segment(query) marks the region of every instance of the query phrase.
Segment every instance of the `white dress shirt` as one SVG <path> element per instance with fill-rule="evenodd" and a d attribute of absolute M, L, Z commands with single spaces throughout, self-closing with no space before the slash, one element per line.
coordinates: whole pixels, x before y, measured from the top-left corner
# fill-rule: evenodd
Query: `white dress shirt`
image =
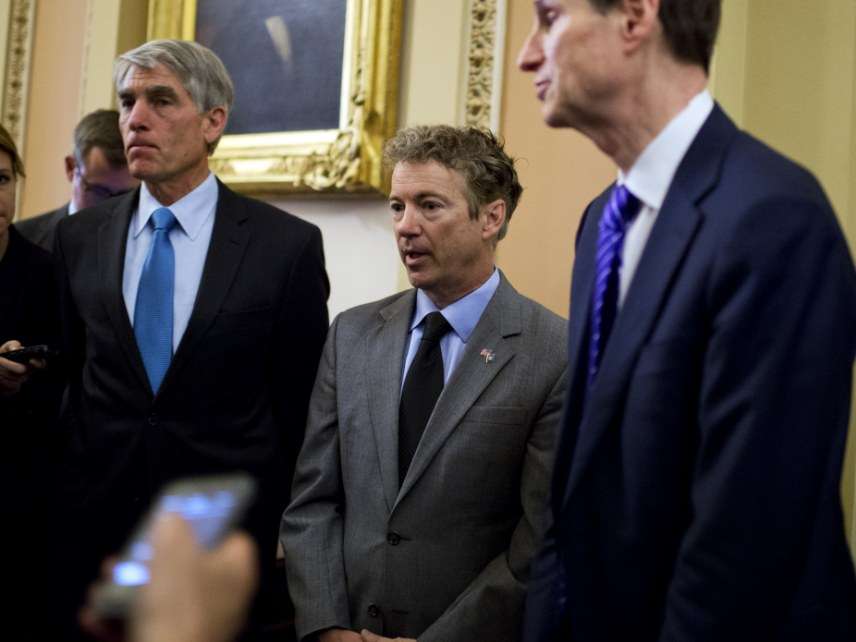
<path fill-rule="evenodd" d="M 214 175 L 209 173 L 208 177 L 192 191 L 168 207 L 178 222 L 170 231 L 169 238 L 174 250 L 175 262 L 174 313 L 173 322 L 173 352 L 175 352 L 186 329 L 196 298 L 212 234 L 218 197 L 218 186 Z M 155 231 L 148 223 L 152 213 L 162 206 L 142 182 L 138 207 L 132 216 L 126 246 L 123 275 L 123 295 L 129 318 L 133 324 L 137 292 L 144 263 Z"/>
<path fill-rule="evenodd" d="M 622 264 L 620 273 L 618 307 L 622 305 L 656 219 L 678 167 L 695 137 L 715 106 L 709 91 L 704 90 L 693 98 L 683 110 L 669 122 L 665 128 L 648 144 L 626 175 L 619 170 L 618 183 L 625 185 L 642 203 L 638 214 L 627 229 L 622 250 Z"/>

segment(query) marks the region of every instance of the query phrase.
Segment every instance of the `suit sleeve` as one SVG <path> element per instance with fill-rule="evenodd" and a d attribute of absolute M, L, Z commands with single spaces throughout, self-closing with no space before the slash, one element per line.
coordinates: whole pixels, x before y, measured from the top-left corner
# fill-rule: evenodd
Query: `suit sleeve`
<path fill-rule="evenodd" d="M 533 423 L 522 468 L 520 492 L 522 515 L 512 535 L 508 549 L 493 559 L 458 597 L 442 616 L 419 637 L 419 642 L 471 642 L 475 640 L 495 640 L 518 639 L 531 562 L 541 543 L 549 523 L 548 497 L 556 445 L 567 379 L 567 368 L 564 368 L 554 383 Z"/>
<path fill-rule="evenodd" d="M 277 391 L 274 395 L 274 411 L 282 431 L 283 452 L 286 460 L 283 464 L 283 483 L 286 494 L 291 482 L 296 458 L 301 446 L 311 391 L 328 326 L 327 300 L 329 293 L 329 285 L 325 269 L 321 233 L 313 227 L 312 233 L 298 255 L 285 288 L 285 295 L 281 297 L 277 318 L 278 327 L 272 353 L 271 370 L 272 390 Z"/>
<path fill-rule="evenodd" d="M 775 627 L 786 619 L 806 558 L 819 510 L 840 516 L 840 506 L 826 505 L 837 495 L 848 417 L 852 367 L 856 342 L 856 273 L 831 211 L 820 202 L 778 198 L 752 207 L 723 241 L 705 292 L 710 311 L 699 403 L 699 445 L 691 489 L 692 519 L 682 540 L 667 598 L 661 642 L 766 639 L 775 638 Z"/>
<path fill-rule="evenodd" d="M 343 494 L 340 459 L 337 404 L 336 353 L 337 320 L 331 327 L 322 355 L 311 399 L 306 434 L 294 480 L 292 501 L 284 513 L 280 531 L 280 538 L 285 555 L 289 591 L 295 608 L 298 639 L 302 639 L 314 632 L 331 627 L 351 628 L 343 555 Z"/>

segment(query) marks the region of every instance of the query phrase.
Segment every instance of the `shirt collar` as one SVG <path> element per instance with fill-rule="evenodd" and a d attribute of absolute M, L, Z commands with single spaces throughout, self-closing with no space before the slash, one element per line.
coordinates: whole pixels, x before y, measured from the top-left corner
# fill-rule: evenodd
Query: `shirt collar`
<path fill-rule="evenodd" d="M 168 207 L 175 217 L 181 228 L 191 240 L 195 240 L 208 219 L 215 212 L 218 195 L 218 187 L 214 173 L 209 173 L 206 179 L 190 192 Z M 154 211 L 163 206 L 151 193 L 144 182 L 141 182 L 139 203 L 132 227 L 133 236 L 137 238 L 147 224 L 149 219 Z"/>
<path fill-rule="evenodd" d="M 689 147 L 714 107 L 713 99 L 706 88 L 694 97 L 682 111 L 670 121 L 662 131 L 648 144 L 626 175 L 619 169 L 618 182 L 624 185 L 645 204 L 656 210 L 660 209 L 679 165 Z"/>
<path fill-rule="evenodd" d="M 466 343 L 499 285 L 500 279 L 499 272 L 495 267 L 490 277 L 477 289 L 442 309 L 442 314 L 463 343 Z M 417 290 L 415 311 L 410 326 L 411 331 L 420 324 L 428 313 L 440 310 L 422 290 Z"/>

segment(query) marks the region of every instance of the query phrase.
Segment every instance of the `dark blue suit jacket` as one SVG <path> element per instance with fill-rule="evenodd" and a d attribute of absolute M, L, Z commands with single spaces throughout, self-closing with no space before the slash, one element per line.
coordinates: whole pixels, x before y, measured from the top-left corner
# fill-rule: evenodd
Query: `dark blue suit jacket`
<path fill-rule="evenodd" d="M 834 214 L 819 185 L 809 173 L 736 128 L 717 105 L 687 152 L 669 189 L 606 348 L 598 378 L 586 392 L 586 352 L 599 220 L 608 191 L 589 205 L 578 237 L 571 306 L 569 356 L 573 368 L 553 489 L 554 526 L 533 568 L 525 627 L 526 640 L 614 641 L 856 640 L 856 579 L 845 539 L 839 487 L 848 420 L 853 359 L 856 352 L 856 271 Z"/>

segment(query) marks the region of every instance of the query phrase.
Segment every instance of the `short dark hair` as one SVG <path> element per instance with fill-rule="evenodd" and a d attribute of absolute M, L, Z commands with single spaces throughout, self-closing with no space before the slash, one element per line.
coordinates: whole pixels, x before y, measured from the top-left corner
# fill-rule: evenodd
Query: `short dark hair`
<path fill-rule="evenodd" d="M 513 159 L 504 150 L 504 143 L 490 131 L 474 127 L 455 127 L 446 125 L 412 127 L 401 130 L 385 144 L 384 159 L 388 166 L 393 166 L 399 162 L 422 163 L 433 161 L 458 172 L 465 178 L 468 189 L 467 194 L 470 216 L 477 219 L 481 206 L 500 198 L 506 203 L 506 218 L 497 238 L 502 239 L 506 234 L 508 224 L 516 207 L 523 190 L 519 182 Z"/>
<path fill-rule="evenodd" d="M 101 149 L 111 167 L 116 168 L 121 168 L 127 165 L 122 138 L 118 123 L 119 113 L 115 110 L 99 109 L 88 114 L 82 118 L 75 128 L 74 133 L 74 155 L 79 164 L 84 164 L 89 153 L 95 146 Z"/>
<path fill-rule="evenodd" d="M 25 176 L 23 162 L 18 152 L 17 147 L 13 138 L 9 131 L 2 125 L 0 125 L 0 150 L 6 152 L 10 157 L 14 176 Z"/>
<path fill-rule="evenodd" d="M 678 60 L 700 65 L 708 72 L 719 25 L 721 12 L 721 0 L 661 0 L 658 16 L 661 23 L 666 41 L 672 53 Z M 590 4 L 599 12 L 604 13 L 616 7 L 622 0 L 589 0 Z"/>

